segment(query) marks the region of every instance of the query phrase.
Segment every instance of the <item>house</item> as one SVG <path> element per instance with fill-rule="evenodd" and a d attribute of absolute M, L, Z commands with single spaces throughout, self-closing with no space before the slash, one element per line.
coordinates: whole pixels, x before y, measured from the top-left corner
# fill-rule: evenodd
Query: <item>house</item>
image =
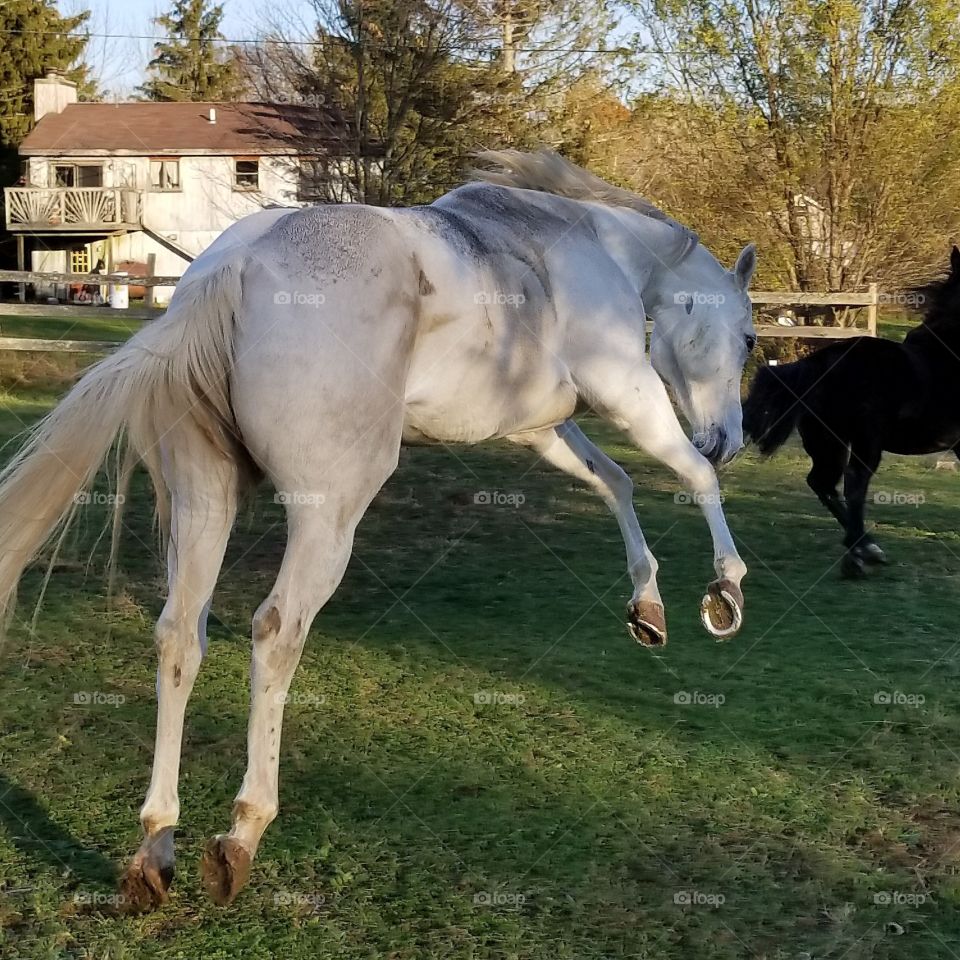
<path fill-rule="evenodd" d="M 813 197 L 803 194 L 794 194 L 793 203 L 801 239 L 806 245 L 813 258 L 823 261 L 830 257 L 830 214 L 826 207 Z M 839 253 L 845 266 L 851 263 L 855 248 L 850 240 L 842 240 L 839 247 Z M 781 221 L 786 227 L 786 215 L 782 215 Z"/>
<path fill-rule="evenodd" d="M 80 103 L 75 84 L 54 73 L 35 81 L 35 127 L 20 146 L 24 174 L 19 185 L 5 189 L 6 227 L 17 238 L 20 269 L 83 274 L 95 269 L 152 269 L 155 275 L 176 276 L 227 227 L 244 216 L 268 206 L 301 206 L 308 202 L 331 199 L 332 177 L 317 176 L 319 169 L 336 168 L 344 139 L 343 129 L 316 107 L 258 103 Z M 62 285 L 37 291 L 64 297 L 69 287 Z M 172 288 L 157 288 L 157 301 L 169 300 Z"/>

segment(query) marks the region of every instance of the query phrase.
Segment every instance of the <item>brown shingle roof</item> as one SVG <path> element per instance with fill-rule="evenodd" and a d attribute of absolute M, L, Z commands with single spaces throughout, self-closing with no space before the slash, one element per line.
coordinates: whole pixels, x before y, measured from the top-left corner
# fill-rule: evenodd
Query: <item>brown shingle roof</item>
<path fill-rule="evenodd" d="M 45 115 L 20 145 L 20 155 L 73 155 L 103 152 L 133 155 L 216 153 L 229 155 L 275 153 L 297 154 L 339 144 L 343 128 L 334 123 L 328 113 L 313 107 L 257 103 L 182 103 L 132 102 L 128 103 L 78 103 L 68 105 L 61 113 Z M 216 110 L 216 124 L 208 121 L 211 108 Z"/>

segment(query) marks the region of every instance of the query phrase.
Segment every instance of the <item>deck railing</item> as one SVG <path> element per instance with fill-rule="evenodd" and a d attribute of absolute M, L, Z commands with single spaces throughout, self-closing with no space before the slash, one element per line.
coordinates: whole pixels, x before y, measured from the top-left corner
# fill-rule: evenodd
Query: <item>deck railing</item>
<path fill-rule="evenodd" d="M 27 228 L 33 231 L 44 230 L 70 230 L 107 228 L 140 225 L 142 210 L 141 192 L 126 188 L 68 188 L 12 187 L 4 189 L 5 199 L 6 223 L 8 229 Z"/>

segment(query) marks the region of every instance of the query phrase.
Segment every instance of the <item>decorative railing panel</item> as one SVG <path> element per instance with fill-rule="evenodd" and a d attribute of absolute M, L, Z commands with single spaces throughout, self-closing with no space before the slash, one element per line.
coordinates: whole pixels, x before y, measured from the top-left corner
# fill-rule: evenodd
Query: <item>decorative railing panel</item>
<path fill-rule="evenodd" d="M 76 228 L 84 226 L 103 227 L 139 224 L 141 216 L 141 194 L 137 191 L 125 188 L 62 188 L 15 187 L 4 189 L 7 227 L 28 226 L 34 229 Z"/>

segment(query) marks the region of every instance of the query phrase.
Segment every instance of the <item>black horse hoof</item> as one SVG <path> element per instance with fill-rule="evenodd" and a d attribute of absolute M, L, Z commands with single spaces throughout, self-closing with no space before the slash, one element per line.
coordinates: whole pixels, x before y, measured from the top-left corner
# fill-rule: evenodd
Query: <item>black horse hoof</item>
<path fill-rule="evenodd" d="M 876 565 L 880 565 L 888 563 L 887 557 L 882 549 L 875 542 L 869 541 L 858 545 L 853 551 L 856 557 L 868 564 Z"/>
<path fill-rule="evenodd" d="M 845 553 L 841 563 L 841 576 L 845 579 L 862 579 L 866 574 L 865 562 L 853 553 Z"/>

